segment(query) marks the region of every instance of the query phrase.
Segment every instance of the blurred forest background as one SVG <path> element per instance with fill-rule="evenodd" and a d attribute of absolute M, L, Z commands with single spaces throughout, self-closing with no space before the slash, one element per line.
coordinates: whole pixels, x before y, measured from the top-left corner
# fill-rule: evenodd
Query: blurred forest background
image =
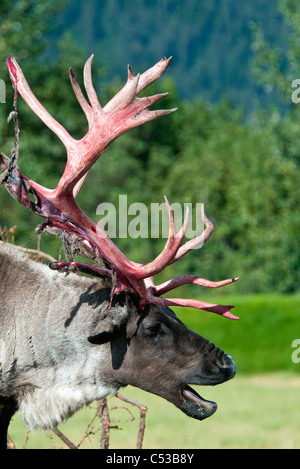
<path fill-rule="evenodd" d="M 231 383 L 212 389 L 220 406 L 217 414 L 202 431 L 172 407 L 169 412 L 165 401 L 152 401 L 154 396 L 143 393 L 139 399 L 151 409 L 147 422 L 148 447 L 153 447 L 151 437 L 158 438 L 157 447 L 221 447 L 299 447 L 299 382 L 285 372 L 300 373 L 300 353 L 292 345 L 299 336 L 300 282 L 300 103 L 293 102 L 292 95 L 300 97 L 292 82 L 300 77 L 300 0 L 158 0 L 0 0 L 0 79 L 6 83 L 6 103 L 0 103 L 0 149 L 9 156 L 14 140 L 14 122 L 7 123 L 7 117 L 13 109 L 13 91 L 5 64 L 7 55 L 16 56 L 33 91 L 47 109 L 76 138 L 81 138 L 87 131 L 86 119 L 75 98 L 68 78 L 68 68 L 72 67 L 82 85 L 83 65 L 90 54 L 94 52 L 93 79 L 101 103 L 107 102 L 126 82 L 128 62 L 135 73 L 145 71 L 164 56 L 174 56 L 171 65 L 163 77 L 149 89 L 149 94 L 168 91 L 169 95 L 158 105 L 164 108 L 178 108 L 176 113 L 132 130 L 111 144 L 92 169 L 78 196 L 79 206 L 98 223 L 97 206 L 103 202 L 111 202 L 118 208 L 119 195 L 128 195 L 128 203 L 144 202 L 150 210 L 150 203 L 162 203 L 165 194 L 171 203 L 205 203 L 205 211 L 216 227 L 213 235 L 202 249 L 195 250 L 161 274 L 161 281 L 189 272 L 214 281 L 239 275 L 240 281 L 217 292 L 203 292 L 200 287 L 183 287 L 179 295 L 236 305 L 234 312 L 242 321 L 226 321 L 217 316 L 189 309 L 177 312 L 187 325 L 231 354 L 241 374 L 261 373 L 256 386 L 238 376 Z M 19 98 L 18 103 L 20 134 L 20 171 L 30 178 L 50 188 L 55 187 L 64 169 L 66 154 L 62 144 Z M 4 188 L 0 186 L 0 237 L 33 248 L 38 247 L 34 229 L 42 220 L 14 201 Z M 158 256 L 166 239 L 136 238 L 113 239 L 129 259 L 139 262 L 147 262 Z M 51 235 L 41 235 L 41 249 L 57 258 L 62 243 Z M 17 447 L 22 447 L 27 434 L 16 417 L 10 428 L 10 434 Z M 71 421 L 72 432 L 80 435 L 87 424 Z M 266 372 L 286 373 L 268 381 L 260 378 Z M 32 438 L 32 448 L 49 447 L 49 440 L 43 446 Z M 130 437 L 132 430 L 119 433 L 123 448 L 125 434 Z M 184 435 L 191 435 L 194 439 L 182 442 Z M 214 395 L 210 388 L 208 398 Z"/>
<path fill-rule="evenodd" d="M 0 104 L 0 148 L 6 154 L 10 153 L 14 137 L 14 124 L 5 122 L 12 108 L 13 94 L 5 64 L 6 57 L 11 54 L 16 57 L 37 97 L 74 137 L 81 138 L 87 130 L 85 118 L 74 96 L 68 77 L 68 69 L 71 65 L 80 81 L 84 62 L 91 53 L 95 53 L 93 68 L 94 83 L 101 102 L 106 102 L 126 81 L 126 67 L 129 62 L 135 74 L 144 71 L 164 56 L 174 56 L 173 62 L 163 78 L 153 85 L 150 93 L 169 91 L 169 95 L 159 104 L 165 108 L 179 107 L 176 113 L 131 131 L 113 143 L 93 168 L 78 196 L 79 205 L 97 222 L 96 207 L 102 202 L 112 202 L 118 207 L 118 194 L 128 194 L 128 202 L 161 203 L 165 194 L 171 203 L 205 203 L 206 213 L 215 225 L 215 232 L 205 247 L 190 254 L 168 269 L 167 278 L 189 272 L 214 280 L 240 275 L 241 280 L 231 287 L 235 293 L 252 293 L 265 292 L 292 293 L 300 289 L 300 254 L 299 243 L 300 221 L 299 203 L 300 197 L 300 106 L 292 102 L 292 81 L 300 77 L 300 2 L 296 0 L 217 1 L 181 0 L 103 0 L 69 1 L 2 0 L 0 7 L 0 78 L 6 82 L 6 103 Z M 27 176 L 48 187 L 55 187 L 65 165 L 65 150 L 56 137 L 45 127 L 20 98 L 18 104 L 20 128 L 20 170 Z M 2 229 L 16 226 L 15 242 L 27 246 L 40 219 L 13 201 L 3 187 L 0 192 L 0 225 Z M 114 240 L 130 259 L 141 262 L 152 260 L 160 251 L 166 240 L 148 239 L 120 239 Z M 57 257 L 60 243 L 50 236 L 44 236 L 41 248 Z M 33 238 L 31 248 L 37 244 Z"/>

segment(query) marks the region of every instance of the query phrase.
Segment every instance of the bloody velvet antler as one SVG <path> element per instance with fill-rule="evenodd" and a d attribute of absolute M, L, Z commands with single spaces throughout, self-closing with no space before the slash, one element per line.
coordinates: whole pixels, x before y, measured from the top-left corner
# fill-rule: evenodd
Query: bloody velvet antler
<path fill-rule="evenodd" d="M 138 94 L 161 76 L 169 65 L 171 58 L 161 60 L 143 74 L 134 75 L 128 66 L 128 78 L 124 87 L 102 108 L 92 83 L 91 68 L 93 55 L 87 61 L 84 68 L 84 84 L 88 100 L 85 97 L 72 70 L 68 70 L 75 95 L 88 121 L 89 129 L 85 136 L 79 140 L 74 139 L 48 112 L 37 99 L 30 88 L 15 58 L 11 57 L 7 58 L 7 66 L 15 91 L 15 104 L 18 92 L 35 114 L 54 132 L 64 145 L 67 151 L 67 163 L 63 174 L 55 189 L 48 189 L 29 179 L 18 171 L 17 161 L 18 145 L 18 129 L 17 124 L 15 146 L 10 159 L 0 152 L 0 162 L 3 173 L 0 179 L 15 198 L 26 207 L 45 218 L 42 228 L 54 228 L 73 233 L 85 242 L 89 248 L 106 261 L 108 268 L 103 269 L 96 265 L 88 268 L 97 275 L 115 275 L 114 294 L 126 289 L 138 294 L 141 308 L 149 304 L 177 306 L 188 306 L 213 312 L 230 319 L 239 319 L 230 312 L 231 306 L 218 305 L 190 299 L 168 298 L 160 297 L 165 293 L 187 283 L 195 284 L 213 288 L 232 283 L 239 278 L 234 278 L 218 282 L 212 282 L 193 275 L 183 275 L 155 287 L 154 276 L 199 245 L 205 243 L 213 232 L 213 226 L 202 209 L 202 218 L 206 228 L 201 235 L 187 242 L 182 244 L 188 224 L 188 210 L 182 227 L 176 234 L 174 224 L 174 213 L 165 197 L 169 215 L 169 237 L 162 252 L 149 264 L 141 264 L 130 261 L 119 249 L 99 226 L 84 214 L 77 204 L 75 198 L 89 170 L 109 144 L 119 136 L 128 130 L 175 111 L 177 109 L 149 111 L 149 107 L 167 94 L 139 97 Z M 72 266 L 84 269 L 82 264 L 71 262 Z M 60 263 L 56 268 L 65 267 L 69 263 Z M 35 202 L 28 194 L 34 194 Z"/>

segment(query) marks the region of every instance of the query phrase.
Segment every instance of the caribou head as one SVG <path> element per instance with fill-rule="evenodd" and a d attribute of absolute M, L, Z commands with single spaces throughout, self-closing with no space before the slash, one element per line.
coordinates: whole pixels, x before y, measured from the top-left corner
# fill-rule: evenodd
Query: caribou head
<path fill-rule="evenodd" d="M 231 313 L 232 306 L 213 304 L 198 300 L 166 297 L 162 295 L 187 283 L 214 288 L 234 282 L 237 278 L 213 282 L 194 275 L 181 275 L 162 284 L 156 284 L 154 277 L 169 265 L 175 262 L 199 245 L 205 243 L 213 232 L 213 226 L 202 209 L 202 217 L 205 228 L 201 235 L 184 243 L 189 215 L 187 211 L 182 227 L 176 233 L 174 225 L 174 213 L 166 198 L 169 217 L 169 236 L 163 250 L 151 263 L 141 264 L 129 260 L 98 225 L 84 214 L 77 204 L 75 199 L 89 170 L 109 144 L 127 130 L 173 112 L 175 109 L 150 111 L 149 107 L 166 95 L 137 97 L 143 90 L 165 72 L 171 59 L 163 59 L 143 74 L 134 76 L 130 68 L 125 86 L 102 108 L 90 78 L 93 55 L 86 63 L 84 69 L 84 83 L 88 101 L 85 97 L 71 68 L 70 78 L 77 99 L 88 121 L 89 130 L 81 140 L 76 140 L 49 114 L 32 92 L 15 58 L 7 58 L 8 69 L 14 88 L 15 143 L 9 158 L 0 151 L 1 182 L 17 201 L 45 219 L 37 230 L 56 233 L 77 253 L 89 259 L 89 263 L 75 262 L 68 254 L 66 262 L 56 262 L 47 267 L 26 262 L 12 249 L 1 249 L 1 324 L 22 324 L 25 317 L 29 333 L 18 327 L 26 335 L 11 340 L 21 341 L 22 347 L 11 347 L 2 365 L 2 383 L 0 391 L 0 414 L 9 416 L 19 407 L 30 426 L 51 427 L 85 403 L 115 391 L 121 386 L 132 384 L 167 399 L 189 416 L 201 420 L 213 414 L 217 405 L 200 397 L 189 385 L 215 385 L 232 378 L 237 370 L 231 357 L 183 324 L 168 306 L 187 306 L 215 313 L 229 319 L 239 319 Z M 17 107 L 19 93 L 31 109 L 62 141 L 67 151 L 67 163 L 63 174 L 55 189 L 49 189 L 26 177 L 18 170 L 19 134 Z M 66 405 L 68 412 L 53 412 L 39 420 L 37 408 L 55 395 L 54 389 L 65 389 L 52 404 L 59 407 L 59 401 L 74 400 L 76 385 L 80 396 L 76 405 Z M 81 271 L 94 276 L 93 280 L 72 274 L 66 278 L 61 273 L 67 270 Z M 53 374 L 53 368 L 66 370 L 68 364 L 68 380 L 62 379 L 63 374 Z M 96 384 L 89 387 L 84 385 L 85 380 Z M 19 276 L 18 285 L 24 285 L 17 289 L 15 279 Z M 15 298 L 14 303 L 18 307 L 12 307 L 11 296 Z M 27 298 L 24 305 L 24 290 Z M 44 321 L 47 317 L 47 332 Z M 12 329 L 7 326 L 4 333 Z M 47 385 L 52 392 L 46 392 Z"/>

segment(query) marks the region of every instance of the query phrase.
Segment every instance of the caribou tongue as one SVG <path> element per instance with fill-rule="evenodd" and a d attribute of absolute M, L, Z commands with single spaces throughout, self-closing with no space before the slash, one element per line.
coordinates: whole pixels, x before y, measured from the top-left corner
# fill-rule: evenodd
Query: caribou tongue
<path fill-rule="evenodd" d="M 190 386 L 186 385 L 183 390 L 182 395 L 183 393 L 183 403 L 182 410 L 188 415 L 192 417 L 197 419 L 202 420 L 212 415 L 217 409 L 217 405 L 215 402 L 206 400 L 203 398 L 193 389 Z"/>

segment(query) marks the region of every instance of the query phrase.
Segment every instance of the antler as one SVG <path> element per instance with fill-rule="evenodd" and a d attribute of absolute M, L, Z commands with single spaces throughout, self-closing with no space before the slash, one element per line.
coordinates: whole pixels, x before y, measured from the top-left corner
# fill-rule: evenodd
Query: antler
<path fill-rule="evenodd" d="M 186 275 L 178 277 L 161 285 L 156 286 L 152 277 L 199 245 L 205 243 L 213 232 L 213 226 L 202 210 L 202 216 L 206 228 L 200 236 L 182 244 L 188 224 L 188 210 L 181 228 L 176 234 L 174 226 L 174 214 L 166 198 L 169 216 L 169 236 L 163 251 L 149 264 L 140 264 L 130 261 L 118 248 L 100 227 L 87 217 L 77 205 L 75 198 L 89 170 L 110 143 L 126 131 L 152 120 L 172 113 L 177 109 L 149 111 L 149 107 L 168 93 L 139 98 L 138 94 L 161 76 L 170 64 L 171 58 L 161 60 L 143 74 L 134 75 L 128 66 L 128 78 L 124 87 L 102 108 L 92 83 L 91 67 L 93 55 L 87 61 L 84 68 L 84 84 L 88 100 L 84 96 L 73 71 L 69 70 L 71 81 L 75 95 L 88 121 L 89 130 L 81 140 L 74 139 L 48 112 L 37 99 L 30 88 L 15 58 L 11 57 L 7 58 L 7 66 L 15 91 L 15 106 L 18 91 L 33 111 L 61 140 L 67 151 L 67 163 L 63 174 L 56 188 L 50 189 L 43 187 L 20 173 L 17 166 L 18 142 L 18 127 L 16 122 L 16 137 L 15 146 L 10 159 L 0 152 L 0 161 L 3 172 L 0 182 L 4 182 L 10 193 L 23 205 L 45 218 L 45 222 L 40 229 L 57 228 L 66 232 L 71 232 L 88 243 L 97 256 L 101 256 L 109 265 L 108 270 L 96 266 L 88 268 L 97 275 L 115 275 L 116 279 L 114 290 L 114 294 L 126 289 L 136 292 L 139 296 L 141 309 L 148 304 L 189 306 L 210 311 L 231 319 L 239 319 L 230 312 L 231 306 L 224 306 L 206 303 L 196 300 L 173 299 L 162 298 L 161 295 L 181 285 L 191 283 L 213 288 L 234 282 L 237 278 L 230 279 L 219 282 L 211 282 L 195 276 Z M 73 268 L 86 269 L 85 264 L 70 262 Z M 67 263 L 60 263 L 57 268 L 65 268 Z M 31 192 L 35 197 L 35 202 L 28 196 Z"/>

